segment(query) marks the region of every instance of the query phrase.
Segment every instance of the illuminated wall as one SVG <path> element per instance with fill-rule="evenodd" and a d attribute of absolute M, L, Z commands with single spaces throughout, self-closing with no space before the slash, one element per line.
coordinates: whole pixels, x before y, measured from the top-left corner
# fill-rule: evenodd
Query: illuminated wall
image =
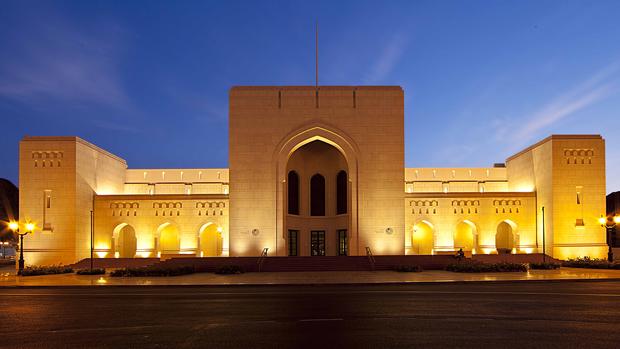
<path fill-rule="evenodd" d="M 118 226 L 130 225 L 135 231 L 137 242 L 136 257 L 157 257 L 162 254 L 171 255 L 190 255 L 201 256 L 200 246 L 206 243 L 200 239 L 209 239 L 214 237 L 202 234 L 206 228 L 213 226 L 221 238 L 218 256 L 227 256 L 229 243 L 228 224 L 229 201 L 226 195 L 220 194 L 195 194 L 191 195 L 175 194 L 161 194 L 159 195 L 99 195 L 95 197 L 96 216 L 95 214 L 96 250 L 99 257 L 114 257 L 122 248 L 119 244 L 119 237 L 114 233 Z M 179 243 L 178 247 L 171 250 L 162 245 L 162 231 L 165 236 L 166 228 L 174 228 L 178 235 Z"/>
<path fill-rule="evenodd" d="M 545 207 L 544 224 L 546 253 L 562 259 L 581 256 L 604 258 L 606 254 L 605 231 L 596 220 L 605 213 L 605 143 L 601 136 L 593 135 L 553 135 L 509 158 L 507 162 L 509 185 L 516 190 L 523 188 L 533 188 L 537 194 L 537 234 L 540 243 L 543 236 L 543 221 L 542 208 Z M 542 242 L 538 249 L 542 252 Z"/>
<path fill-rule="evenodd" d="M 230 91 L 230 169 L 128 169 L 124 160 L 77 137 L 25 137 L 19 144 L 20 220 L 38 224 L 35 233 L 24 238 L 27 264 L 72 263 L 90 255 L 90 212 L 94 209 L 95 249 L 97 257 L 173 257 L 179 255 L 212 256 L 258 256 L 266 246 L 272 255 L 287 255 L 287 229 L 300 229 L 299 255 L 309 255 L 309 230 L 326 230 L 327 255 L 336 255 L 337 229 L 347 229 L 349 255 L 363 255 L 367 246 L 376 254 L 452 254 L 462 246 L 471 254 L 543 252 L 543 237 L 547 254 L 561 259 L 581 256 L 606 257 L 605 231 L 596 220 L 605 213 L 605 141 L 598 135 L 555 135 L 537 143 L 491 168 L 404 168 L 403 91 L 398 87 L 305 87 L 237 87 Z M 308 180 L 315 171 L 326 177 L 326 217 L 309 216 Z M 301 183 L 300 215 L 289 215 L 286 208 L 287 171 L 298 171 Z M 335 213 L 335 175 L 346 169 L 348 183 L 347 214 Z"/>
<path fill-rule="evenodd" d="M 71 263 L 88 256 L 90 249 L 90 212 L 93 208 L 93 194 L 98 191 L 118 192 L 123 190 L 126 165 L 125 161 L 77 137 L 25 137 L 20 143 L 20 221 L 32 220 L 37 224 L 36 233 L 25 237 L 25 258 L 29 264 Z"/>
<path fill-rule="evenodd" d="M 257 255 L 265 246 L 278 255 L 286 255 L 286 243 L 284 193 L 286 167 L 289 157 L 298 147 L 315 140 L 325 142 L 337 148 L 346 160 L 350 174 L 352 208 L 349 219 L 350 255 L 364 254 L 366 245 L 378 254 L 404 254 L 404 214 L 402 208 L 404 173 L 404 129 L 403 92 L 400 87 L 316 87 L 301 86 L 297 87 L 235 87 L 230 90 L 229 131 L 230 199 L 231 208 L 230 221 L 231 255 Z M 327 231 L 334 238 L 336 233 Z"/>

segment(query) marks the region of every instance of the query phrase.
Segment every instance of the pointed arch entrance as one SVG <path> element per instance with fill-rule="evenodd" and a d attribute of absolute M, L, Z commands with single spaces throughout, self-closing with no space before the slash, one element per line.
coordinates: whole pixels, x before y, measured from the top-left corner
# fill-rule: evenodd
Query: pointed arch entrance
<path fill-rule="evenodd" d="M 433 254 L 434 244 L 434 230 L 433 225 L 429 222 L 423 220 L 415 224 L 413 228 L 412 241 L 412 250 L 414 254 L 419 255 L 429 255 Z"/>
<path fill-rule="evenodd" d="M 210 257 L 221 256 L 223 247 L 222 228 L 213 223 L 207 223 L 200 228 L 199 235 L 199 255 L 202 257 Z"/>
<path fill-rule="evenodd" d="M 512 253 L 515 247 L 516 225 L 513 221 L 505 220 L 498 224 L 496 231 L 495 240 L 496 247 L 498 254 L 508 254 Z"/>
<path fill-rule="evenodd" d="M 315 235 L 322 237 L 321 231 L 325 231 L 325 237 L 327 246 L 326 255 L 344 254 L 351 255 L 361 255 L 359 244 L 357 207 L 357 160 L 359 152 L 351 138 L 341 131 L 320 123 L 314 123 L 314 125 L 296 130 L 285 137 L 276 148 L 273 163 L 277 173 L 276 220 L 276 255 L 288 255 L 291 250 L 288 245 L 289 240 L 296 241 L 299 255 L 311 255 L 311 231 L 319 231 Z M 325 215 L 314 217 L 314 222 L 303 221 L 309 216 L 310 200 L 310 177 L 318 172 L 325 178 Z M 292 166 L 295 161 L 290 162 L 295 156 L 322 153 L 331 159 L 340 158 L 336 161 L 326 161 L 331 164 L 327 171 L 319 171 L 303 174 Z M 287 177 L 292 169 L 299 177 L 300 188 L 299 215 L 289 214 Z M 338 202 L 338 193 L 342 194 L 345 190 L 336 186 L 341 171 L 346 172 L 346 176 L 340 175 L 340 182 L 346 183 L 346 203 Z M 341 245 L 343 252 L 339 250 Z"/>
<path fill-rule="evenodd" d="M 160 225 L 157 230 L 158 242 L 158 251 L 160 255 L 171 254 L 180 254 L 180 236 L 179 231 L 176 225 L 168 222 L 167 222 Z"/>
<path fill-rule="evenodd" d="M 113 233 L 114 247 L 115 257 L 124 258 L 134 258 L 136 255 L 137 244 L 137 240 L 135 230 L 132 226 L 126 223 L 121 223 L 114 229 Z"/>
<path fill-rule="evenodd" d="M 454 235 L 454 246 L 455 250 L 461 249 L 467 254 L 475 254 L 476 252 L 477 229 L 475 224 L 468 220 L 464 220 L 459 222 L 455 228 Z"/>

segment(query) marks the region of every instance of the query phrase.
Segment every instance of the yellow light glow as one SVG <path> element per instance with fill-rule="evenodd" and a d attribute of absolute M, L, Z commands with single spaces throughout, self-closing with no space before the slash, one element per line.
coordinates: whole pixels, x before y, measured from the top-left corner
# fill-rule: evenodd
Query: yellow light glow
<path fill-rule="evenodd" d="M 114 257 L 117 258 L 121 257 L 120 256 L 120 254 L 118 251 L 114 253 Z"/>
<path fill-rule="evenodd" d="M 35 224 L 33 223 L 26 223 L 26 226 L 25 224 L 26 231 L 30 232 L 34 231 L 35 227 Z"/>
<path fill-rule="evenodd" d="M 606 219 L 605 218 L 601 216 L 598 220 L 601 225 L 605 224 L 606 223 Z"/>
<path fill-rule="evenodd" d="M 9 224 L 9 229 L 14 230 L 12 231 L 16 231 L 19 228 L 19 224 L 17 222 L 13 221 L 12 220 Z"/>
<path fill-rule="evenodd" d="M 618 223 L 616 224 L 620 223 L 620 215 L 615 215 L 613 219 L 615 223 Z"/>
<path fill-rule="evenodd" d="M 107 280 L 103 277 L 99 277 L 97 280 L 97 284 L 106 284 L 107 282 Z"/>
<path fill-rule="evenodd" d="M 217 232 L 221 233 L 222 231 L 223 233 L 223 228 L 218 226 L 217 228 Z"/>
<path fill-rule="evenodd" d="M 139 252 L 138 255 L 143 258 L 147 258 L 150 257 L 151 253 L 148 251 L 142 251 L 144 252 Z M 158 256 L 159 258 L 159 255 Z"/>
<path fill-rule="evenodd" d="M 107 252 L 105 251 L 97 251 L 96 254 L 98 258 L 105 258 L 107 254 Z"/>

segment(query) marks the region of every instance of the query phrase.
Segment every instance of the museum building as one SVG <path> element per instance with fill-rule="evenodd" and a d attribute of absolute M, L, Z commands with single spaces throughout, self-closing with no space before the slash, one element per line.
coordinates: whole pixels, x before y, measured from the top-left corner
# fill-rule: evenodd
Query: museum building
<path fill-rule="evenodd" d="M 371 251 L 374 255 L 419 255 L 452 254 L 462 248 L 466 254 L 545 253 L 559 259 L 581 256 L 605 258 L 607 251 L 605 231 L 597 221 L 605 212 L 605 143 L 600 135 L 553 135 L 488 168 L 404 168 L 404 92 L 400 86 L 244 86 L 231 88 L 229 104 L 229 168 L 207 169 L 131 169 L 123 159 L 77 137 L 24 137 L 20 143 L 19 157 L 20 221 L 36 223 L 37 229 L 25 238 L 25 258 L 28 264 L 72 263 L 90 256 L 91 238 L 97 258 L 259 256 L 264 250 L 271 256 L 359 256 Z"/>

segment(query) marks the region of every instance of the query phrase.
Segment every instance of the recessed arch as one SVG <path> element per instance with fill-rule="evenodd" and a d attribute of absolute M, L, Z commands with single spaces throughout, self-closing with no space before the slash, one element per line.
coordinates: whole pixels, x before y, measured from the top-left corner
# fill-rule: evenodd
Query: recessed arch
<path fill-rule="evenodd" d="M 419 255 L 429 255 L 433 254 L 434 242 L 434 226 L 429 222 L 425 220 L 422 220 L 413 225 L 412 242 L 412 250 L 414 254 Z"/>
<path fill-rule="evenodd" d="M 177 225 L 170 222 L 166 222 L 157 227 L 158 246 L 157 246 L 159 254 L 180 254 L 180 233 Z"/>
<path fill-rule="evenodd" d="M 476 253 L 477 235 L 477 228 L 476 224 L 469 220 L 462 220 L 455 226 L 454 237 L 454 246 L 455 250 L 461 249 L 465 252 L 472 253 Z"/>
<path fill-rule="evenodd" d="M 273 165 L 276 171 L 276 185 L 277 191 L 276 208 L 277 212 L 276 221 L 276 245 L 277 255 L 288 255 L 287 242 L 288 230 L 295 229 L 293 221 L 298 218 L 287 215 L 286 196 L 287 189 L 286 182 L 289 166 L 289 159 L 296 151 L 308 144 L 319 141 L 335 148 L 342 156 L 344 163 L 338 170 L 346 169 L 348 177 L 348 200 L 347 215 L 340 218 L 343 222 L 336 229 L 347 229 L 348 234 L 349 251 L 351 255 L 358 255 L 363 253 L 359 244 L 359 238 L 357 230 L 358 221 L 357 216 L 357 185 L 359 149 L 353 140 L 344 132 L 332 126 L 317 120 L 312 120 L 284 136 L 273 152 Z M 313 173 L 308 173 L 304 175 L 300 174 L 301 192 L 309 191 L 310 177 Z M 326 176 L 330 193 L 334 191 L 336 173 L 321 173 Z M 303 207 L 311 202 L 301 199 L 300 214 L 309 215 L 310 207 Z M 333 215 L 337 212 L 335 205 L 330 201 L 326 208 L 326 214 Z"/>
<path fill-rule="evenodd" d="M 126 223 L 121 223 L 114 228 L 112 236 L 113 236 L 115 256 L 122 258 L 134 258 L 136 254 L 137 244 L 137 240 L 135 230 L 132 226 Z"/>
<path fill-rule="evenodd" d="M 347 173 L 344 169 L 338 172 L 336 179 L 336 214 L 346 214 L 348 210 L 348 178 Z"/>
<path fill-rule="evenodd" d="M 310 216 L 325 216 L 325 208 L 326 204 L 325 197 L 325 192 L 326 188 L 325 177 L 319 173 L 317 173 L 311 176 L 310 183 Z"/>
<path fill-rule="evenodd" d="M 213 222 L 210 222 L 205 224 L 200 227 L 198 235 L 199 241 L 199 255 L 202 257 L 208 257 L 221 256 L 223 248 L 222 228 Z"/>
<path fill-rule="evenodd" d="M 299 215 L 300 211 L 300 183 L 299 176 L 297 172 L 293 170 L 290 170 L 287 176 L 287 188 L 288 198 L 287 202 L 288 206 L 288 214 Z"/>
<path fill-rule="evenodd" d="M 517 241 L 517 227 L 516 223 L 510 220 L 506 219 L 498 223 L 496 228 L 495 241 L 496 249 L 499 254 L 509 254 L 513 252 L 516 247 Z"/>

